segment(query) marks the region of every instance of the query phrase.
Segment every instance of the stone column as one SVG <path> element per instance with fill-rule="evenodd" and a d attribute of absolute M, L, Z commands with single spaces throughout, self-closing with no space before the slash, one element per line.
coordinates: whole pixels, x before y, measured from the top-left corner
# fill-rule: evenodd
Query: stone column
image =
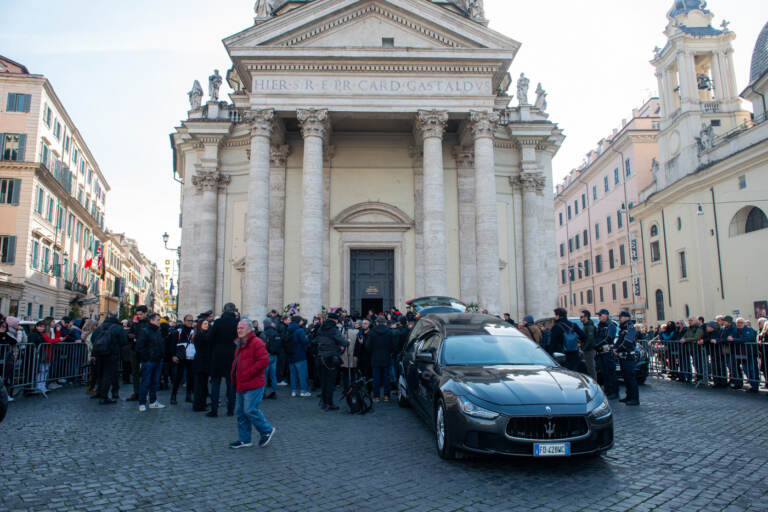
<path fill-rule="evenodd" d="M 498 234 L 495 171 L 495 160 L 493 138 L 499 117 L 497 113 L 473 111 L 471 115 L 471 129 L 474 140 L 475 160 L 475 192 L 478 296 L 479 304 L 491 314 L 500 314 L 500 286 Z"/>
<path fill-rule="evenodd" d="M 321 312 L 323 291 L 323 200 L 322 196 L 323 178 L 323 144 L 329 130 L 328 111 L 316 109 L 301 109 L 296 112 L 304 140 L 302 187 L 301 265 L 301 311 L 307 318 Z"/>
<path fill-rule="evenodd" d="M 424 242 L 423 219 L 423 151 L 422 147 L 410 147 L 410 153 L 413 163 L 414 197 L 414 221 L 415 225 L 414 234 L 415 258 L 415 297 L 420 297 L 425 295 L 424 280 Z"/>
<path fill-rule="evenodd" d="M 527 139 L 523 138 L 517 140 L 521 150 L 522 171 L 520 177 L 520 183 L 522 190 L 523 224 L 523 238 L 525 305 L 525 313 L 536 315 L 542 308 L 537 280 L 542 267 L 540 259 L 552 256 L 547 252 L 543 252 L 539 240 L 537 216 L 537 208 L 538 204 L 537 193 L 539 189 L 543 188 L 545 180 L 539 171 L 536 159 L 536 146 L 539 140 L 534 138 Z"/>
<path fill-rule="evenodd" d="M 477 261 L 475 228 L 476 230 L 476 216 L 474 152 L 472 148 L 455 147 L 454 152 L 458 173 L 458 205 L 460 272 L 460 298 L 469 304 L 478 302 Z"/>
<path fill-rule="evenodd" d="M 271 168 L 270 173 L 269 218 L 269 234 L 268 283 L 267 304 L 268 308 L 276 308 L 279 312 L 284 305 L 284 257 L 285 235 L 285 207 L 287 158 L 290 152 L 290 145 L 271 146 L 270 157 Z"/>
<path fill-rule="evenodd" d="M 270 109 L 250 111 L 245 118 L 251 123 L 251 142 L 246 231 L 246 256 L 244 301 L 243 310 L 248 317 L 261 322 L 265 317 L 267 312 L 269 263 L 269 245 L 270 167 L 271 148 L 270 141 L 274 126 L 274 110 Z"/>
<path fill-rule="evenodd" d="M 195 287 L 194 270 L 196 264 L 194 260 L 196 255 L 194 234 L 195 228 L 195 214 L 196 210 L 195 187 L 193 183 L 193 178 L 197 156 L 195 151 L 197 143 L 185 143 L 181 149 L 184 155 L 185 167 L 185 176 L 182 197 L 182 211 L 181 254 L 178 285 L 178 311 L 180 315 L 190 313 L 194 310 L 196 293 Z"/>
<path fill-rule="evenodd" d="M 666 96 L 664 89 L 665 88 L 663 74 L 660 72 L 656 72 L 655 75 L 657 79 L 657 84 L 659 95 L 663 98 L 660 100 L 661 114 L 662 118 L 669 114 L 669 110 L 667 104 L 669 100 Z"/>
<path fill-rule="evenodd" d="M 520 182 L 519 177 L 510 177 L 510 183 L 512 188 L 514 221 L 514 248 L 515 254 L 514 285 L 514 290 L 516 301 L 515 318 L 522 318 L 525 314 L 526 306 L 524 296 L 525 292 L 524 285 L 524 270 L 523 225 L 522 218 L 523 214 L 522 197 L 522 188 Z"/>
<path fill-rule="evenodd" d="M 423 142 L 423 166 L 424 256 L 425 282 L 425 295 L 445 295 L 447 291 L 446 219 L 445 214 L 443 151 L 442 140 L 448 117 L 447 111 L 418 111 L 416 130 Z"/>

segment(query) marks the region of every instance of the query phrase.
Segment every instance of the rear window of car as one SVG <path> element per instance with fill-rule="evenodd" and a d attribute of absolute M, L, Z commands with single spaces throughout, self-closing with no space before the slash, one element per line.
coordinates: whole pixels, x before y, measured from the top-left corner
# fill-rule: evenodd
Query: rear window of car
<path fill-rule="evenodd" d="M 551 366 L 555 364 L 549 355 L 535 343 L 525 337 L 482 335 L 464 335 L 448 337 L 444 342 L 442 356 L 445 365 L 483 366 L 506 365 L 522 365 Z"/>

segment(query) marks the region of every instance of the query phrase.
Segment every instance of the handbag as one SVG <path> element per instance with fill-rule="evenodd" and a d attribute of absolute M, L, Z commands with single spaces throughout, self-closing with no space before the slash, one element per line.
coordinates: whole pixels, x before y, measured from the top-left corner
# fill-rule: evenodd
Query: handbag
<path fill-rule="evenodd" d="M 196 354 L 196 350 L 195 345 L 191 342 L 187 344 L 185 353 L 186 357 L 186 359 L 190 361 L 194 359 Z"/>

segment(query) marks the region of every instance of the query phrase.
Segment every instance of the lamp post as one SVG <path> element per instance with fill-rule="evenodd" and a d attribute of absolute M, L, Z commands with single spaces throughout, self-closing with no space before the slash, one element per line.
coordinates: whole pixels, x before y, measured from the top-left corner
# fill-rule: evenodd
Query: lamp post
<path fill-rule="evenodd" d="M 169 234 L 165 231 L 162 236 L 162 239 L 164 243 L 164 248 L 169 251 L 175 252 L 177 256 L 176 262 L 180 265 L 181 250 L 181 246 L 174 248 L 168 248 L 168 242 L 170 238 Z M 175 306 L 175 313 L 178 320 L 179 296 L 179 289 L 177 283 L 177 290 Z"/>

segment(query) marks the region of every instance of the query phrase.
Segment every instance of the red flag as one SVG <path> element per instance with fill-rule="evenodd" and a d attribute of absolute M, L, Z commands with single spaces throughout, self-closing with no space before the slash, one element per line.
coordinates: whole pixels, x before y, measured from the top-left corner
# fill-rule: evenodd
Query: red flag
<path fill-rule="evenodd" d="M 92 266 L 92 258 L 87 258 L 84 265 L 84 268 L 88 269 L 89 268 Z"/>

